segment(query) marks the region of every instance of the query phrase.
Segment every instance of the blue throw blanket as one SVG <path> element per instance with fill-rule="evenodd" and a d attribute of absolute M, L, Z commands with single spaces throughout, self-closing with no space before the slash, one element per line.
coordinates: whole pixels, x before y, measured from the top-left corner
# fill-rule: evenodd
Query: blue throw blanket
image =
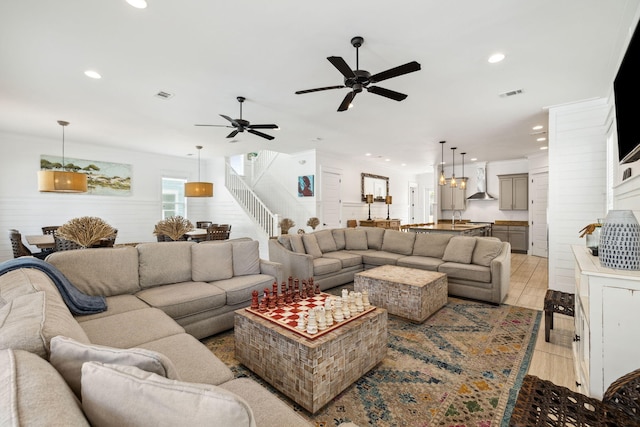
<path fill-rule="evenodd" d="M 75 315 L 84 315 L 98 313 L 107 310 L 106 302 L 104 296 L 93 296 L 87 295 L 78 290 L 56 267 L 40 259 L 29 257 L 20 257 L 0 264 L 0 275 L 16 269 L 25 268 L 31 268 L 39 270 L 48 275 L 48 276 L 56 286 L 63 300 L 71 312 Z"/>

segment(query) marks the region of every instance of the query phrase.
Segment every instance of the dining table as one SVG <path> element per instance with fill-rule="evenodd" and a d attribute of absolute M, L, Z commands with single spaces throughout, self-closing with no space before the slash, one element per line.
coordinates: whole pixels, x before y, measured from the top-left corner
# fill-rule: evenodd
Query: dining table
<path fill-rule="evenodd" d="M 25 240 L 31 245 L 36 246 L 41 249 L 50 249 L 55 248 L 55 240 L 53 234 L 41 234 L 37 235 L 25 235 Z"/>

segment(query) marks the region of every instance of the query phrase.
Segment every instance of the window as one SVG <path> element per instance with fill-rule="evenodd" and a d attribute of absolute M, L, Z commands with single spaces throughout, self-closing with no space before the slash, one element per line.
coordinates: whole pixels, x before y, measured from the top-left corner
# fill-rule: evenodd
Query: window
<path fill-rule="evenodd" d="M 187 217 L 186 212 L 186 205 L 184 193 L 184 186 L 187 179 L 169 178 L 162 177 L 162 219 L 166 219 L 170 217 L 177 216 Z"/>

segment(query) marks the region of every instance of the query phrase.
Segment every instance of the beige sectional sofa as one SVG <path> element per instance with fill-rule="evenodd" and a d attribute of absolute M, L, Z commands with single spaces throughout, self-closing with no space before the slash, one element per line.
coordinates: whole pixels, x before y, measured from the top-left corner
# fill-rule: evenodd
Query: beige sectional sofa
<path fill-rule="evenodd" d="M 137 425 L 166 424 L 177 417 L 186 425 L 199 425 L 205 422 L 225 426 L 294 426 L 309 425 L 305 420 L 261 385 L 247 378 L 234 378 L 232 371 L 197 339 L 233 327 L 233 310 L 249 304 L 252 290 L 262 288 L 282 279 L 281 265 L 258 258 L 257 242 L 242 240 L 234 242 L 193 243 L 189 242 L 152 243 L 132 247 L 67 251 L 52 254 L 46 260 L 58 269 L 81 291 L 90 295 L 106 295 L 107 311 L 89 315 L 73 317 L 55 285 L 46 273 L 34 268 L 17 268 L 0 276 L 0 425 L 123 425 L 124 421 Z"/>
<path fill-rule="evenodd" d="M 300 278 L 312 277 L 322 290 L 351 282 L 357 272 L 383 265 L 395 265 L 446 273 L 448 277 L 448 291 L 450 295 L 468 298 L 499 304 L 505 299 L 509 287 L 511 254 L 509 244 L 490 237 L 454 236 L 450 234 L 405 232 L 373 227 L 360 227 L 322 230 L 300 235 L 283 235 L 269 241 L 269 259 L 282 264 L 285 277 L 292 276 Z"/>

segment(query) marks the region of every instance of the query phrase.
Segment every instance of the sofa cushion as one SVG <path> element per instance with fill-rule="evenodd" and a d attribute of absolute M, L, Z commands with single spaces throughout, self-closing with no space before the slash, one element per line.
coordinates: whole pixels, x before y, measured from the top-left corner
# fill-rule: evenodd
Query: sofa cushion
<path fill-rule="evenodd" d="M 77 396 L 81 398 L 81 369 L 83 363 L 93 361 L 131 366 L 135 366 L 141 369 L 172 379 L 180 379 L 172 362 L 165 356 L 157 352 L 139 348 L 120 349 L 92 344 L 85 344 L 63 336 L 56 336 L 51 341 L 50 362 L 62 376 Z"/>
<path fill-rule="evenodd" d="M 302 237 L 303 243 L 305 248 L 305 252 L 310 255 L 314 258 L 318 258 L 322 256 L 322 252 L 318 244 L 315 234 L 303 234 Z"/>
<path fill-rule="evenodd" d="M 233 276 L 233 264 L 232 247 L 230 243 L 222 243 L 220 244 L 196 244 L 191 246 L 192 278 L 193 281 L 206 282 L 230 278 Z"/>
<path fill-rule="evenodd" d="M 339 272 L 342 268 L 342 264 L 340 260 L 321 257 L 313 260 L 313 272 L 314 276 L 318 276 L 330 273 Z"/>
<path fill-rule="evenodd" d="M 406 255 L 412 255 L 416 233 L 396 231 L 397 230 L 386 230 L 384 234 L 382 248 L 383 251 Z"/>
<path fill-rule="evenodd" d="M 446 262 L 438 266 L 438 272 L 447 274 L 449 279 L 454 279 L 467 280 L 475 282 L 487 283 L 491 283 L 491 271 L 489 267 L 472 264 L 467 264 L 451 262 Z"/>
<path fill-rule="evenodd" d="M 346 246 L 345 233 L 345 229 L 339 228 L 337 229 L 332 229 L 331 232 L 333 236 L 334 240 L 336 244 L 336 250 L 344 250 Z"/>
<path fill-rule="evenodd" d="M 231 243 L 233 256 L 233 276 L 240 276 L 260 274 L 260 266 L 259 241 L 249 240 L 247 241 L 236 241 Z"/>
<path fill-rule="evenodd" d="M 366 252 L 358 252 L 362 255 L 363 263 L 366 265 L 396 265 L 398 260 L 405 257 L 405 255 L 382 251 L 377 251 L 371 250 Z"/>
<path fill-rule="evenodd" d="M 134 293 L 140 289 L 138 269 L 139 262 L 138 251 L 135 247 L 120 247 L 118 248 L 104 248 L 86 249 L 79 251 L 63 251 L 55 252 L 48 256 L 46 261 L 60 270 L 71 283 L 81 291 L 89 295 L 97 295 L 110 296 L 128 293 Z"/>
<path fill-rule="evenodd" d="M 0 426 L 67 426 L 72 427 L 89 425 L 81 409 L 79 401 L 57 371 L 45 360 L 30 352 L 14 349 L 0 350 Z"/>
<path fill-rule="evenodd" d="M 321 230 L 312 234 L 316 236 L 317 243 L 320 249 L 323 254 L 331 252 L 338 250 L 336 244 L 333 234 L 331 230 Z"/>
<path fill-rule="evenodd" d="M 12 300 L 21 296 L 37 292 L 38 290 L 34 287 L 33 283 L 43 279 L 47 276 L 38 270 L 29 268 L 21 268 L 12 270 L 0 275 L 0 308 Z"/>
<path fill-rule="evenodd" d="M 412 255 L 429 257 L 442 259 L 446 248 L 453 235 L 446 233 L 416 233 L 416 236 Z"/>
<path fill-rule="evenodd" d="M 256 290 L 260 292 L 266 287 L 271 287 L 274 281 L 273 276 L 262 274 L 256 274 L 258 275 L 239 276 L 224 280 L 215 282 L 214 285 L 226 292 L 226 305 L 233 305 L 251 302 L 252 291 Z"/>
<path fill-rule="evenodd" d="M 204 282 L 184 282 L 145 289 L 137 293 L 136 296 L 151 306 L 160 309 L 174 319 L 224 306 L 227 301 L 226 293 L 220 287 Z"/>
<path fill-rule="evenodd" d="M 85 321 L 80 324 L 92 343 L 120 348 L 126 348 L 137 347 L 141 344 L 161 338 L 185 332 L 184 329 L 162 311 L 156 308 L 145 308 L 102 318 Z"/>
<path fill-rule="evenodd" d="M 305 254 L 305 248 L 303 243 L 302 236 L 298 234 L 292 234 L 289 238 L 293 252 L 301 254 Z"/>
<path fill-rule="evenodd" d="M 192 280 L 191 275 L 191 246 L 197 244 L 192 242 L 177 242 L 166 242 L 144 243 L 137 245 L 139 257 L 139 280 L 141 289 L 155 286 Z"/>
<path fill-rule="evenodd" d="M 442 260 L 446 262 L 451 262 L 467 264 L 471 263 L 473 251 L 477 240 L 473 237 L 467 236 L 453 236 L 447 246 L 443 255 Z"/>
<path fill-rule="evenodd" d="M 367 237 L 367 241 L 368 249 L 382 250 L 383 239 L 385 232 L 385 228 L 375 227 L 365 227 L 361 228 L 364 229 Z"/>
<path fill-rule="evenodd" d="M 359 229 L 347 229 L 344 231 L 345 241 L 345 250 L 368 250 L 367 238 L 367 234 L 363 229 Z"/>
<path fill-rule="evenodd" d="M 89 315 L 78 316 L 74 319 L 80 323 L 86 321 L 118 314 L 126 312 L 150 307 L 149 305 L 134 295 L 126 294 L 109 297 L 106 296 L 107 310 L 102 312 Z"/>
<path fill-rule="evenodd" d="M 421 256 L 416 256 L 415 255 L 401 258 L 397 260 L 397 266 L 433 271 L 438 271 L 438 266 L 444 262 L 440 258 L 436 258 Z"/>
<path fill-rule="evenodd" d="M 74 319 L 59 295 L 43 291 L 39 291 L 31 294 L 23 295 L 12 300 L 0 309 L 0 349 L 12 348 L 21 349 L 35 353 L 44 358 L 48 357 L 50 339 L 57 335 L 63 335 L 70 336 L 79 341 L 88 343 L 89 339 L 78 323 Z"/>
<path fill-rule="evenodd" d="M 503 245 L 501 241 L 493 238 L 488 238 L 478 237 L 473 252 L 472 259 L 472 263 L 488 267 L 491 265 L 491 261 L 499 255 L 502 249 Z"/>
<path fill-rule="evenodd" d="M 325 253 L 323 255 L 324 258 L 336 259 L 340 260 L 343 268 L 351 267 L 363 264 L 362 263 L 362 256 L 358 254 L 353 253 L 344 251 L 337 251 L 333 252 Z"/>
<path fill-rule="evenodd" d="M 165 378 L 153 373 L 146 372 L 136 367 L 89 362 L 82 366 L 82 407 L 92 425 L 101 426 L 113 426 L 184 425 L 186 414 L 190 425 L 211 425 L 214 419 L 216 425 L 224 427 L 255 427 L 255 421 L 250 407 L 244 400 L 232 393 L 213 385 L 182 382 Z"/>
<path fill-rule="evenodd" d="M 288 250 L 291 251 L 293 250 L 291 245 L 290 236 L 288 235 L 281 235 L 277 237 L 277 241 L 284 247 Z"/>

